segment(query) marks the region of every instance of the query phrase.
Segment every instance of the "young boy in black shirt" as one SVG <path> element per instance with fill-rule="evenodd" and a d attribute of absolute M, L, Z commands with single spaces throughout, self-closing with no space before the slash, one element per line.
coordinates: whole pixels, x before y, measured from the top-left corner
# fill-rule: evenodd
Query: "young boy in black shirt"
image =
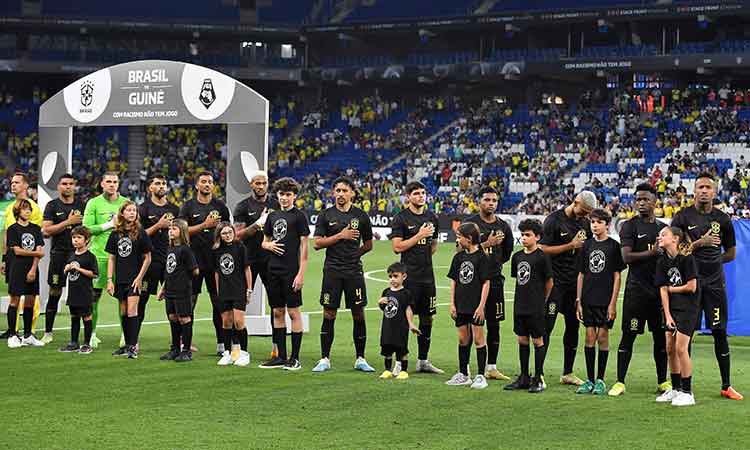
<path fill-rule="evenodd" d="M 93 279 L 98 276 L 98 265 L 96 257 L 87 249 L 92 234 L 85 226 L 76 226 L 71 232 L 71 239 L 73 251 L 62 271 L 67 275 L 68 287 L 68 297 L 67 304 L 70 310 L 71 326 L 71 341 L 67 346 L 60 348 L 59 352 L 89 354 L 93 351 L 90 342 L 93 329 L 92 315 L 93 295 Z M 83 318 L 84 328 L 84 344 L 79 346 L 80 322 Z"/>
<path fill-rule="evenodd" d="M 511 276 L 516 279 L 514 302 L 514 331 L 518 338 L 521 373 L 515 381 L 505 386 L 504 390 L 527 390 L 532 393 L 542 392 L 545 388 L 543 367 L 546 351 L 543 339 L 546 328 L 545 315 L 546 303 L 553 287 L 553 272 L 550 257 L 538 247 L 538 242 L 541 237 L 543 228 L 541 223 L 534 219 L 527 219 L 520 222 L 521 240 L 524 249 L 515 253 L 511 260 Z M 530 356 L 529 335 L 532 339 L 535 347 L 535 374 L 532 379 L 529 375 L 529 362 Z"/>
<path fill-rule="evenodd" d="M 264 240 L 261 247 L 271 253 L 268 269 L 268 283 L 267 290 L 274 317 L 273 338 L 278 347 L 278 356 L 261 364 L 260 368 L 283 368 L 287 370 L 299 370 L 301 366 L 299 359 L 303 328 L 302 316 L 300 310 L 302 303 L 302 289 L 307 266 L 308 252 L 307 237 L 310 233 L 307 216 L 295 206 L 295 200 L 301 186 L 293 179 L 286 177 L 276 181 L 274 185 L 280 208 L 270 213 L 264 226 Z M 292 329 L 292 348 L 291 357 L 287 359 L 285 314 L 290 316 Z"/>
<path fill-rule="evenodd" d="M 616 316 L 616 305 L 620 287 L 620 272 L 625 268 L 619 243 L 607 235 L 612 216 L 605 210 L 596 209 L 590 214 L 592 238 L 586 240 L 579 255 L 579 272 L 577 282 L 577 295 L 576 304 L 578 320 L 581 320 L 586 328 L 585 353 L 588 379 L 575 392 L 579 394 L 605 395 L 606 390 L 604 379 L 608 356 L 608 335 Z M 598 341 L 599 359 L 597 375 L 594 379 L 594 370 L 596 355 L 594 346 Z"/>
<path fill-rule="evenodd" d="M 419 330 L 413 322 L 413 307 L 414 301 L 410 292 L 404 288 L 403 284 L 407 276 L 406 267 L 403 263 L 397 262 L 390 265 L 387 269 L 390 287 L 383 290 L 378 305 L 384 313 L 381 329 L 381 354 L 385 359 L 385 371 L 380 375 L 380 379 L 387 379 L 394 378 L 392 371 L 394 352 L 401 365 L 401 370 L 395 378 L 402 381 L 409 378 L 408 371 L 408 338 L 409 331 L 419 335 Z"/>
<path fill-rule="evenodd" d="M 484 332 L 485 306 L 490 288 L 490 262 L 486 254 L 479 247 L 480 242 L 479 227 L 473 223 L 462 223 L 456 231 L 456 238 L 462 250 L 454 255 L 448 276 L 451 280 L 451 301 L 450 312 L 457 328 L 459 344 L 458 350 L 459 358 L 459 370 L 446 384 L 451 386 L 470 385 L 474 389 L 483 389 L 487 387 L 485 372 L 487 357 L 486 341 Z M 472 383 L 468 370 L 472 335 L 477 352 L 478 374 Z"/>
<path fill-rule="evenodd" d="M 36 297 L 39 293 L 38 264 L 44 254 L 43 249 L 44 243 L 41 228 L 29 221 L 32 211 L 31 203 L 25 199 L 20 199 L 13 207 L 13 213 L 17 221 L 7 229 L 6 240 L 8 252 L 13 258 L 8 258 L 11 262 L 8 268 L 8 292 L 10 299 L 8 310 L 8 329 L 10 333 L 7 344 L 9 348 L 18 348 L 22 346 L 42 347 L 44 343 L 37 339 L 32 333 L 33 310 Z M 24 333 L 23 338 L 19 339 L 16 330 L 17 311 L 22 297 L 24 297 L 23 303 L 24 307 L 23 317 Z"/>
<path fill-rule="evenodd" d="M 659 233 L 659 245 L 665 252 L 657 262 L 656 282 L 659 287 L 661 299 L 665 315 L 667 350 L 673 388 L 665 392 L 655 400 L 662 403 L 670 402 L 674 406 L 691 406 L 696 404 L 691 388 L 692 368 L 689 346 L 694 331 L 699 322 L 700 304 L 697 263 L 692 254 L 681 254 L 678 250 L 684 236 L 682 230 L 676 227 L 666 227 Z"/>

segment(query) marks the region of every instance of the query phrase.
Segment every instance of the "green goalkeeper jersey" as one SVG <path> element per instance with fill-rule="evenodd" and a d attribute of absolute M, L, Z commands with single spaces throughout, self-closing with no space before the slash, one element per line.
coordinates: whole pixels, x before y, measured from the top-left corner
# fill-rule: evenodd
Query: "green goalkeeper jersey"
<path fill-rule="evenodd" d="M 102 230 L 102 225 L 112 220 L 112 218 L 117 216 L 119 209 L 128 199 L 118 194 L 117 199 L 113 202 L 108 201 L 102 194 L 89 200 L 86 205 L 83 220 L 83 225 L 87 227 L 92 234 L 92 237 L 89 249 L 97 258 L 104 258 L 108 256 L 105 250 L 106 243 L 113 229 Z"/>

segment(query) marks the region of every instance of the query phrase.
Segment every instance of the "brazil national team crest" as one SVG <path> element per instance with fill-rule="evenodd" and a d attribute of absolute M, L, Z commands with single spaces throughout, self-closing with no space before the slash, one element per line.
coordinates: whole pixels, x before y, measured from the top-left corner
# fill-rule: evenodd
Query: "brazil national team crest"
<path fill-rule="evenodd" d="M 218 210 L 212 210 L 208 215 L 209 218 L 214 219 L 218 219 L 220 218 L 220 214 Z"/>
<path fill-rule="evenodd" d="M 526 261 L 522 261 L 519 265 L 517 269 L 517 276 L 518 284 L 522 286 L 526 284 L 529 280 L 531 275 L 531 269 L 530 264 Z"/>
<path fill-rule="evenodd" d="M 606 259 L 603 251 L 599 250 L 596 250 L 591 253 L 589 263 L 589 268 L 591 272 L 595 274 L 600 273 L 605 269 Z"/>
<path fill-rule="evenodd" d="M 172 274 L 176 268 L 177 264 L 176 257 L 175 253 L 169 253 L 166 260 L 166 271 L 168 274 Z"/>
<path fill-rule="evenodd" d="M 459 280 L 461 284 L 468 284 L 472 282 L 474 275 L 475 269 L 473 265 L 470 261 L 464 261 L 461 265 L 459 271 Z"/>
<path fill-rule="evenodd" d="M 274 222 L 273 227 L 273 238 L 277 241 L 282 240 L 286 236 L 287 232 L 288 225 L 286 220 L 282 218 Z"/>
<path fill-rule="evenodd" d="M 130 256 L 132 249 L 132 240 L 128 237 L 122 237 L 118 242 L 118 255 L 123 258 Z"/>
<path fill-rule="evenodd" d="M 395 317 L 398 311 L 399 305 L 398 301 L 395 297 L 387 297 L 387 302 L 384 308 L 384 316 L 389 319 L 391 319 Z"/>
<path fill-rule="evenodd" d="M 227 253 L 228 254 L 224 254 L 220 257 L 219 264 L 222 274 L 229 275 L 233 273 L 235 265 L 232 255 Z"/>
<path fill-rule="evenodd" d="M 216 99 L 216 95 L 214 89 L 212 81 L 210 78 L 206 78 L 203 82 L 199 98 L 200 101 L 206 109 L 210 108 Z"/>
<path fill-rule="evenodd" d="M 359 227 L 359 220 L 357 219 L 352 219 L 350 223 L 350 228 L 354 230 L 357 230 Z"/>
<path fill-rule="evenodd" d="M 720 231 L 721 231 L 719 222 L 713 221 L 710 224 L 711 233 L 715 235 L 720 235 Z"/>
<path fill-rule="evenodd" d="M 587 239 L 587 235 L 585 231 L 586 230 L 579 230 L 576 235 L 575 237 L 579 240 L 585 240 Z"/>
<path fill-rule="evenodd" d="M 32 251 L 35 249 L 36 245 L 35 239 L 33 235 L 34 234 L 27 233 L 23 233 L 21 237 L 21 245 L 22 249 L 28 251 Z"/>
<path fill-rule="evenodd" d="M 81 86 L 81 94 L 80 99 L 82 107 L 87 107 L 91 105 L 93 101 L 94 87 L 93 83 L 90 81 L 85 81 Z"/>
<path fill-rule="evenodd" d="M 637 331 L 639 325 L 637 317 L 630 320 L 630 330 L 633 331 Z"/>

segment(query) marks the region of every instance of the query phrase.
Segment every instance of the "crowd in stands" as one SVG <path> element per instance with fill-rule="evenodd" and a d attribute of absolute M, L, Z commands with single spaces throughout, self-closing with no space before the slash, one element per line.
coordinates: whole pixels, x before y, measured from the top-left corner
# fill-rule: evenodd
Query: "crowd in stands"
<path fill-rule="evenodd" d="M 331 204 L 330 182 L 341 173 L 353 177 L 360 188 L 358 204 L 369 213 L 393 214 L 403 207 L 404 197 L 401 188 L 408 180 L 420 179 L 428 185 L 429 207 L 437 213 L 460 214 L 476 213 L 475 193 L 484 183 L 496 187 L 508 201 L 502 202 L 502 213 L 546 214 L 568 203 L 579 187 L 572 180 L 590 166 L 604 165 L 616 175 L 613 179 L 592 171 L 583 181 L 616 216 L 633 217 L 632 199 L 619 193 L 642 181 L 652 182 L 659 194 L 657 216 L 669 218 L 693 201 L 682 181 L 708 170 L 720 179 L 722 207 L 739 217 L 747 211 L 750 170 L 743 156 L 728 169 L 717 145 L 721 143 L 747 143 L 750 137 L 750 91 L 723 84 L 715 90 L 701 85 L 682 89 L 623 90 L 602 101 L 601 93 L 584 93 L 576 104 L 564 107 L 550 104 L 527 107 L 487 98 L 475 103 L 456 97 L 429 96 L 413 102 L 373 95 L 331 104 L 325 101 L 304 109 L 293 99 L 274 100 L 270 125 L 270 168 L 273 176 L 282 176 L 295 169 L 305 188 L 297 204 L 312 214 Z M 128 178 L 127 133 L 117 129 L 76 128 L 74 135 L 74 171 L 84 198 L 96 190 L 96 175 L 110 169 L 121 173 L 123 194 L 140 201 L 145 197 L 145 179 L 158 172 L 170 179 L 169 200 L 179 205 L 192 195 L 192 174 L 205 169 L 214 173 L 217 189 L 225 184 L 226 128 L 221 126 L 184 127 L 152 126 L 146 128 L 146 155 L 143 168 L 133 180 Z M 28 171 L 36 179 L 38 137 L 35 126 L 24 131 L 19 124 L 36 119 L 38 105 L 48 97 L 45 91 L 35 88 L 30 101 L 18 101 L 9 90 L 0 89 L 0 112 L 16 120 L 3 120 L 0 126 L 0 141 L 5 143 L 5 153 L 19 170 Z M 350 167 L 335 158 L 343 148 L 365 156 L 366 165 Z M 324 170 L 316 170 L 311 164 L 315 161 L 331 162 Z M 517 185 L 532 183 L 532 191 L 514 192 Z M 7 182 L 0 180 L 0 193 L 7 194 Z M 0 179 L 7 180 L 7 169 L 0 166 Z"/>

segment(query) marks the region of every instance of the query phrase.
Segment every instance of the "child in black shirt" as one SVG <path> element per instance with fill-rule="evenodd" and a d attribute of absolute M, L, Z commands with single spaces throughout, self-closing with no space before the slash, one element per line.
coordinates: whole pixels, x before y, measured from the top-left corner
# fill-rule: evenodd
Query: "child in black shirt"
<path fill-rule="evenodd" d="M 12 256 L 8 269 L 8 292 L 10 299 L 8 310 L 8 328 L 10 335 L 7 342 L 8 348 L 18 348 L 22 346 L 29 346 L 40 347 L 45 345 L 32 334 L 33 312 L 36 297 L 39 293 L 38 266 L 40 259 L 44 256 L 43 248 L 44 244 L 42 232 L 39 226 L 29 222 L 32 210 L 31 203 L 25 199 L 20 199 L 13 207 L 13 213 L 17 221 L 7 229 L 6 238 L 8 253 Z M 20 340 L 16 331 L 16 324 L 18 308 L 23 296 L 23 316 L 24 334 Z"/>
<path fill-rule="evenodd" d="M 459 371 L 445 384 L 454 386 L 469 385 L 475 389 L 483 389 L 487 387 L 487 382 L 484 374 L 487 358 L 487 350 L 484 332 L 485 307 L 490 287 L 490 263 L 485 253 L 479 248 L 480 240 L 479 227 L 473 223 L 462 223 L 456 231 L 456 238 L 462 250 L 454 256 L 448 276 L 451 280 L 451 302 L 450 311 L 458 331 L 459 347 Z M 477 352 L 478 374 L 473 382 L 469 377 L 468 370 L 472 335 Z"/>
<path fill-rule="evenodd" d="M 235 231 L 231 223 L 222 221 L 216 228 L 213 248 L 214 252 L 214 271 L 222 320 L 224 345 L 225 350 L 217 365 L 224 366 L 233 364 L 239 366 L 247 366 L 251 360 L 247 350 L 247 332 L 245 328 L 245 307 L 250 301 L 251 295 L 252 275 L 245 245 L 236 238 Z M 236 336 L 237 346 L 232 344 Z"/>
<path fill-rule="evenodd" d="M 70 256 L 67 263 L 62 271 L 67 275 L 68 287 L 68 297 L 67 304 L 70 310 L 71 326 L 71 340 L 69 344 L 58 351 L 62 352 L 76 352 L 82 354 L 89 354 L 93 352 L 90 342 L 93 329 L 92 315 L 93 295 L 93 279 L 98 276 L 98 264 L 95 256 L 87 249 L 91 238 L 91 233 L 85 226 L 76 226 L 71 232 L 71 240 L 74 251 Z M 80 321 L 82 317 L 84 328 L 84 343 L 79 348 Z"/>
<path fill-rule="evenodd" d="M 114 228 L 107 241 L 105 251 L 109 253 L 107 271 L 107 292 L 118 300 L 125 342 L 125 347 L 121 347 L 113 352 L 113 356 L 126 356 L 131 359 L 137 359 L 138 355 L 137 347 L 139 330 L 138 307 L 143 279 L 150 264 L 152 247 L 150 239 L 142 226 L 138 216 L 138 210 L 136 204 L 131 201 L 126 201 L 119 209 Z"/>
<path fill-rule="evenodd" d="M 660 295 L 665 317 L 667 350 L 673 388 L 658 396 L 656 401 L 662 403 L 670 402 L 674 406 L 691 406 L 696 403 L 691 389 L 692 367 L 689 346 L 694 330 L 698 323 L 700 310 L 699 293 L 697 278 L 698 272 L 695 259 L 692 254 L 683 254 L 678 250 L 683 240 L 683 231 L 676 227 L 664 227 L 659 234 L 659 246 L 664 249 L 664 253 L 657 262 L 655 281 L 660 290 Z"/>
<path fill-rule="evenodd" d="M 193 325 L 192 321 L 193 301 L 193 295 L 192 280 L 199 275 L 199 268 L 196 259 L 190 246 L 188 223 L 182 219 L 174 219 L 167 232 L 171 243 L 167 253 L 165 267 L 165 280 L 158 298 L 160 300 L 166 300 L 166 310 L 170 324 L 171 334 L 171 350 L 161 356 L 159 360 L 173 360 L 177 362 L 186 362 L 192 360 L 191 346 Z"/>
<path fill-rule="evenodd" d="M 541 237 L 543 228 L 541 223 L 534 219 L 527 219 L 520 222 L 521 240 L 524 249 L 514 254 L 511 260 L 511 276 L 516 279 L 514 303 L 514 331 L 518 338 L 521 373 L 515 381 L 505 386 L 504 390 L 527 390 L 532 393 L 542 392 L 545 388 L 543 367 L 546 354 L 546 347 L 543 340 L 546 332 L 545 311 L 546 303 L 553 287 L 553 271 L 550 257 L 538 247 L 538 242 Z M 530 355 L 529 336 L 533 339 L 535 350 L 535 374 L 532 379 L 529 375 L 529 363 Z"/>
<path fill-rule="evenodd" d="M 607 235 L 612 216 L 604 209 L 595 209 L 590 215 L 592 238 L 586 239 L 579 255 L 579 271 L 577 283 L 577 297 L 576 304 L 578 320 L 583 322 L 586 329 L 585 352 L 588 380 L 576 389 L 576 393 L 602 395 L 606 394 L 606 386 L 604 379 L 608 356 L 608 335 L 616 316 L 616 306 L 620 288 L 620 272 L 625 268 L 619 243 Z M 598 342 L 599 358 L 597 377 L 593 378 L 596 356 L 594 344 Z"/>
<path fill-rule="evenodd" d="M 380 379 L 389 379 L 395 377 L 391 371 L 393 363 L 393 353 L 401 364 L 401 370 L 395 378 L 399 380 L 405 380 L 409 378 L 408 371 L 408 335 L 409 331 L 419 335 L 419 329 L 413 324 L 413 309 L 414 301 L 410 291 L 404 288 L 403 284 L 407 276 L 406 271 L 406 266 L 399 262 L 390 265 L 387 269 L 390 287 L 382 291 L 378 304 L 384 314 L 381 329 L 381 354 L 385 359 L 385 371 L 380 375 Z"/>

